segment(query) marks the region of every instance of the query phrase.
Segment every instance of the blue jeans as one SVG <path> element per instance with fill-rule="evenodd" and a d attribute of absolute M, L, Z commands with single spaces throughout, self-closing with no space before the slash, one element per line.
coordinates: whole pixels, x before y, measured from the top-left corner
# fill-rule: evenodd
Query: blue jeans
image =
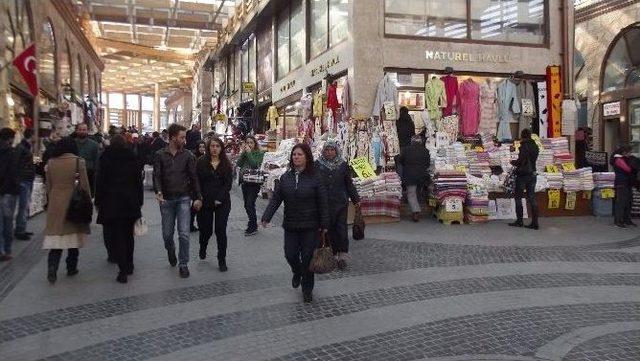
<path fill-rule="evenodd" d="M 20 182 L 19 188 L 18 205 L 17 204 L 18 211 L 16 219 L 15 229 L 15 233 L 18 234 L 24 233 L 28 230 L 26 228 L 29 215 L 30 204 L 33 187 L 33 180 Z"/>
<path fill-rule="evenodd" d="M 175 251 L 174 234 L 176 223 L 177 222 L 179 245 L 179 252 L 178 257 L 179 265 L 187 265 L 189 258 L 189 244 L 191 208 L 191 197 L 182 197 L 176 199 L 166 200 L 160 207 L 162 222 L 162 232 L 166 251 Z"/>
<path fill-rule="evenodd" d="M 0 195 L 0 255 L 11 255 L 11 247 L 14 235 L 13 232 L 13 220 L 17 198 L 17 196 L 15 195 L 4 194 L 6 195 Z"/>

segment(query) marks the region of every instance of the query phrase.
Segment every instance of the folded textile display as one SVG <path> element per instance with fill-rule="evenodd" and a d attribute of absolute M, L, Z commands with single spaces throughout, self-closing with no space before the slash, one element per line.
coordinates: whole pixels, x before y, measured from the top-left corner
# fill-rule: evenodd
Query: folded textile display
<path fill-rule="evenodd" d="M 386 216 L 396 218 L 400 218 L 400 205 L 401 199 L 395 196 L 378 196 L 371 198 L 362 198 L 360 203 L 361 207 L 361 211 L 363 216 Z"/>
<path fill-rule="evenodd" d="M 562 189 L 563 187 L 563 178 L 564 178 L 562 173 L 554 173 L 544 172 L 544 175 L 547 180 L 548 188 L 551 189 Z"/>
<path fill-rule="evenodd" d="M 545 171 L 547 165 L 551 165 L 554 164 L 554 157 L 553 150 L 549 149 L 540 149 L 539 152 L 538 158 L 536 164 L 536 168 L 538 172 L 544 172 L 544 169 Z"/>
<path fill-rule="evenodd" d="M 489 201 L 487 188 L 482 178 L 475 177 L 471 175 L 467 175 L 468 189 L 468 193 L 464 208 L 465 214 L 465 221 L 468 223 L 485 223 L 489 221 L 488 212 Z"/>
<path fill-rule="evenodd" d="M 593 172 L 594 187 L 597 188 L 612 188 L 614 187 L 615 177 L 615 173 L 613 172 Z"/>

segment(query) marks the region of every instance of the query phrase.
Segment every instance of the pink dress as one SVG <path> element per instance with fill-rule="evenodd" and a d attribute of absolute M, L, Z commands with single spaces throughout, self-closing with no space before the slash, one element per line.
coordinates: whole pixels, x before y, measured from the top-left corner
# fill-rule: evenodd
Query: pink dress
<path fill-rule="evenodd" d="M 478 134 L 478 128 L 480 120 L 480 86 L 470 78 L 461 83 L 459 90 L 461 120 L 460 129 L 461 133 L 465 136 L 473 136 Z"/>
<path fill-rule="evenodd" d="M 481 111 L 480 132 L 482 133 L 494 135 L 497 133 L 497 123 L 498 119 L 497 112 L 497 102 L 496 98 L 497 90 L 497 85 L 492 82 L 488 83 L 484 81 L 481 87 Z"/>
<path fill-rule="evenodd" d="M 460 103 L 459 99 L 458 86 L 458 81 L 456 76 L 447 75 L 440 78 L 444 82 L 447 104 L 443 111 L 443 116 L 448 116 L 453 114 L 457 109 Z"/>

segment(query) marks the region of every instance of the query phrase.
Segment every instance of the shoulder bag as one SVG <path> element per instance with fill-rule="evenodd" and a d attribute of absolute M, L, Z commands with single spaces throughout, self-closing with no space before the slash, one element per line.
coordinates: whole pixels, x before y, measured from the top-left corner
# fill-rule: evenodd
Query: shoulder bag
<path fill-rule="evenodd" d="M 75 224 L 91 224 L 93 213 L 93 206 L 91 197 L 87 191 L 82 188 L 80 184 L 79 163 L 80 158 L 76 157 L 76 167 L 74 183 L 74 187 L 66 215 L 66 220 Z"/>
<path fill-rule="evenodd" d="M 315 273 L 320 274 L 329 273 L 333 271 L 337 266 L 337 262 L 333 254 L 332 248 L 330 246 L 325 233 L 320 233 L 321 240 L 321 244 L 319 248 L 315 249 L 309 266 L 309 271 Z"/>

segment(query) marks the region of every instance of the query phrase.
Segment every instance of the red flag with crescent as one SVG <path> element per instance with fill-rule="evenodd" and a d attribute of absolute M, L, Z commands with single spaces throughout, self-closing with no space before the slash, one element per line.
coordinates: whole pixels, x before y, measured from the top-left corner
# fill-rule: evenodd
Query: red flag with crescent
<path fill-rule="evenodd" d="M 13 64 L 19 71 L 22 76 L 26 82 L 29 88 L 30 93 L 35 97 L 38 93 L 37 68 L 37 62 L 35 54 L 35 43 L 33 43 L 29 46 L 13 60 Z"/>

